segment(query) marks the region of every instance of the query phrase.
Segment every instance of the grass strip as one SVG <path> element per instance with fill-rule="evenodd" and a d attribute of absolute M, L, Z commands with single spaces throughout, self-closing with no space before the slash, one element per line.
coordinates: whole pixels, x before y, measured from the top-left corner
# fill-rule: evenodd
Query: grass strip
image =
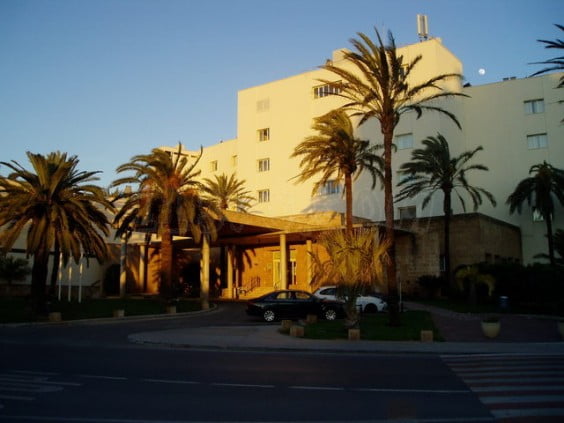
<path fill-rule="evenodd" d="M 360 324 L 361 339 L 366 340 L 397 341 L 416 341 L 420 340 L 420 334 L 421 330 L 432 330 L 434 334 L 434 340 L 442 341 L 443 339 L 435 326 L 430 313 L 426 311 L 407 311 L 401 314 L 401 327 L 390 327 L 388 324 L 388 315 L 384 313 L 362 316 Z M 305 329 L 304 337 L 312 339 L 348 339 L 348 333 L 343 320 L 328 321 L 321 320 L 316 323 L 307 325 Z"/>

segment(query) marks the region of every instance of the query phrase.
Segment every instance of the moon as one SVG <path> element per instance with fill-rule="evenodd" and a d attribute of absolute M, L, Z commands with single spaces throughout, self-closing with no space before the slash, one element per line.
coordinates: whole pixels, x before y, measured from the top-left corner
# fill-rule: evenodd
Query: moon
<path fill-rule="evenodd" d="M 486 70 L 484 68 L 480 68 L 478 71 L 479 74 L 483 76 L 484 74 L 485 76 Z"/>

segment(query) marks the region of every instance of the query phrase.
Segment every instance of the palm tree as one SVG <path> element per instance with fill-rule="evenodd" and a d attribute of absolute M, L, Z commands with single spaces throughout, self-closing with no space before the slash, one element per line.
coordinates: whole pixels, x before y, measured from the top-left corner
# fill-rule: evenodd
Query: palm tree
<path fill-rule="evenodd" d="M 312 253 L 315 271 L 313 282 L 317 285 L 323 285 L 329 283 L 337 283 L 337 297 L 344 300 L 348 327 L 358 327 L 359 319 L 358 309 L 356 305 L 357 297 L 367 291 L 372 291 L 375 286 L 383 283 L 383 270 L 387 259 L 388 243 L 379 238 L 378 231 L 372 228 L 357 228 L 350 232 L 340 230 L 323 232 L 318 239 L 319 244 L 324 247 L 328 257 Z"/>
<path fill-rule="evenodd" d="M 32 291 L 33 309 L 35 313 L 43 311 L 49 254 L 52 248 L 57 244 L 65 266 L 71 257 L 78 262 L 83 254 L 93 255 L 103 261 L 107 256 L 107 247 L 104 236 L 109 235 L 108 222 L 104 210 L 112 210 L 112 206 L 105 198 L 103 189 L 91 183 L 99 179 L 95 176 L 98 172 L 77 171 L 78 157 L 56 152 L 45 156 L 28 152 L 27 156 L 34 170 L 30 172 L 15 161 L 0 163 L 12 170 L 8 177 L 0 177 L 0 226 L 2 230 L 0 242 L 4 252 L 10 250 L 24 228 L 26 228 L 26 253 L 34 257 L 32 269 Z"/>
<path fill-rule="evenodd" d="M 394 39 L 390 31 L 388 35 L 388 45 L 384 44 L 378 30 L 376 30 L 377 44 L 363 33 L 358 33 L 359 39 L 352 39 L 351 43 L 356 51 L 348 51 L 344 53 L 345 60 L 354 70 L 328 63 L 321 67 L 341 77 L 339 95 L 348 101 L 342 108 L 353 111 L 353 116 L 360 116 L 359 126 L 374 117 L 379 121 L 384 145 L 384 183 L 386 234 L 390 244 L 390 257 L 387 272 L 389 299 L 390 326 L 400 325 L 396 274 L 393 196 L 392 187 L 392 155 L 394 131 L 403 114 L 414 110 L 418 119 L 425 111 L 433 111 L 448 116 L 460 128 L 459 122 L 454 115 L 430 101 L 455 96 L 466 96 L 461 93 L 446 91 L 440 85 L 451 78 L 461 78 L 461 75 L 454 73 L 438 75 L 416 85 L 409 84 L 410 76 L 423 57 L 419 55 L 405 64 L 402 56 L 398 56 Z M 330 81 L 321 81 L 325 83 L 333 83 Z"/>
<path fill-rule="evenodd" d="M 537 62 L 532 63 L 535 64 L 540 64 L 547 65 L 549 66 L 532 74 L 531 76 L 539 75 L 554 71 L 564 71 L 564 56 L 559 56 L 545 61 Z M 556 39 L 555 41 L 538 39 L 540 40 L 536 40 L 544 44 L 546 49 L 564 49 L 564 41 L 560 39 Z M 561 76 L 557 88 L 564 87 L 564 76 Z M 562 31 L 564 31 L 564 26 L 562 25 L 556 24 L 554 25 Z"/>
<path fill-rule="evenodd" d="M 161 238 L 160 254 L 161 294 L 169 298 L 174 295 L 177 283 L 173 264 L 173 234 L 181 236 L 191 235 L 198 244 L 204 236 L 206 240 L 215 239 L 217 235 L 215 220 L 222 215 L 214 202 L 202 197 L 203 185 L 195 179 L 201 173 L 195 169 L 202 154 L 191 164 L 188 157 L 182 154 L 182 147 L 180 143 L 175 154 L 154 148 L 150 154 L 133 156 L 130 162 L 120 165 L 116 172 L 133 172 L 133 174 L 116 180 L 110 186 L 137 185 L 137 190 L 125 190 L 118 198 L 123 201 L 113 223 L 117 225 L 116 236 L 129 237 L 133 231 L 155 231 Z"/>
<path fill-rule="evenodd" d="M 303 182 L 319 174 L 321 178 L 314 184 L 312 193 L 315 193 L 328 182 L 333 179 L 340 181 L 344 179 L 344 189 L 346 205 L 346 230 L 350 235 L 353 225 L 353 194 L 352 181 L 357 179 L 363 170 L 368 170 L 372 178 L 372 188 L 374 188 L 377 179 L 381 179 L 382 158 L 374 153 L 374 148 L 369 146 L 369 141 L 357 139 L 354 135 L 354 127 L 348 115 L 342 110 L 335 110 L 314 119 L 312 128 L 318 133 L 307 138 L 295 147 L 292 157 L 302 156 L 300 164 L 302 170 L 297 182 Z"/>
<path fill-rule="evenodd" d="M 12 283 L 17 280 L 23 280 L 30 273 L 30 269 L 28 266 L 28 261 L 24 259 L 20 258 L 16 258 L 12 256 L 7 256 L 2 254 L 0 257 L 0 279 L 4 279 L 7 283 L 7 295 L 10 295 L 10 291 Z"/>
<path fill-rule="evenodd" d="M 529 171 L 530 177 L 526 178 L 519 182 L 514 191 L 507 199 L 507 203 L 510 207 L 511 214 L 515 211 L 521 213 L 523 203 L 526 201 L 528 205 L 532 207 L 533 212 L 539 213 L 545 221 L 547 232 L 549 259 L 551 264 L 555 264 L 553 233 L 552 225 L 555 206 L 555 198 L 562 205 L 564 205 L 564 170 L 556 168 L 545 161 L 541 164 L 532 165 Z"/>
<path fill-rule="evenodd" d="M 468 172 L 475 170 L 488 171 L 487 167 L 480 164 L 469 164 L 477 152 L 484 149 L 480 146 L 471 151 L 467 151 L 452 158 L 447 140 L 440 133 L 435 137 L 428 137 L 422 141 L 424 148 L 416 149 L 412 151 L 411 161 L 401 165 L 400 170 L 409 176 L 398 183 L 399 188 L 403 186 L 395 201 L 414 197 L 423 192 L 427 193 L 422 202 L 422 208 L 426 207 L 434 194 L 438 191 L 442 191 L 444 196 L 443 202 L 444 224 L 444 243 L 445 273 L 447 281 L 452 285 L 450 250 L 450 223 L 452 215 L 451 197 L 454 192 L 458 198 L 465 212 L 466 204 L 461 192 L 469 193 L 475 212 L 482 203 L 482 194 L 495 206 L 496 202 L 492 194 L 484 189 L 470 185 L 467 179 Z"/>
<path fill-rule="evenodd" d="M 216 202 L 218 207 L 223 210 L 228 209 L 230 205 L 234 205 L 237 211 L 245 211 L 250 207 L 254 197 L 251 196 L 249 191 L 245 190 L 244 186 L 247 181 L 237 179 L 234 173 L 228 177 L 225 173 L 220 175 L 214 175 L 214 180 L 207 178 L 203 179 L 204 184 L 203 188 L 204 192 L 208 195 L 211 200 Z"/>

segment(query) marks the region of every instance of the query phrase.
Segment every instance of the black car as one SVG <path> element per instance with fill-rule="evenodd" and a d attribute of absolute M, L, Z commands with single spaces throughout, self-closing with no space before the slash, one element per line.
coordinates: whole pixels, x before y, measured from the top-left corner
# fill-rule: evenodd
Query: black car
<path fill-rule="evenodd" d="M 267 322 L 271 322 L 280 318 L 301 318 L 305 317 L 309 314 L 314 314 L 322 318 L 329 320 L 334 320 L 343 314 L 343 308 L 341 302 L 320 299 L 305 291 L 293 290 L 279 290 L 248 301 L 247 304 L 247 314 L 261 317 Z"/>

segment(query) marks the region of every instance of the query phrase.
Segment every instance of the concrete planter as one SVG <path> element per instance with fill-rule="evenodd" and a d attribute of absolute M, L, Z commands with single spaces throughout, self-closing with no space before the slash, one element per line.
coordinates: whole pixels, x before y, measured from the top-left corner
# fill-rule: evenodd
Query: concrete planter
<path fill-rule="evenodd" d="M 360 340 L 360 329 L 356 328 L 350 328 L 352 329 L 348 329 L 348 339 L 352 341 L 356 341 Z"/>
<path fill-rule="evenodd" d="M 304 335 L 304 326 L 294 325 L 290 327 L 290 335 L 296 337 L 303 337 Z"/>
<path fill-rule="evenodd" d="M 434 338 L 433 337 L 433 331 L 431 330 L 421 330 L 420 334 L 420 338 L 421 342 L 433 342 Z"/>
<path fill-rule="evenodd" d="M 48 320 L 51 322 L 60 322 L 62 321 L 62 317 L 61 312 L 50 312 L 48 315 Z"/>
<path fill-rule="evenodd" d="M 292 326 L 292 320 L 287 320 L 285 319 L 281 321 L 281 332 L 285 333 L 289 333 Z"/>
<path fill-rule="evenodd" d="M 318 316 L 314 314 L 308 314 L 306 317 L 306 324 L 310 324 L 317 323 L 318 319 Z"/>
<path fill-rule="evenodd" d="M 125 313 L 124 309 L 115 309 L 117 310 L 113 310 L 113 317 L 117 318 L 121 318 L 124 317 Z"/>
<path fill-rule="evenodd" d="M 493 321 L 489 320 L 487 321 L 482 321 L 481 324 L 482 331 L 484 335 L 488 338 L 494 338 L 498 336 L 500 331 L 500 321 Z"/>

